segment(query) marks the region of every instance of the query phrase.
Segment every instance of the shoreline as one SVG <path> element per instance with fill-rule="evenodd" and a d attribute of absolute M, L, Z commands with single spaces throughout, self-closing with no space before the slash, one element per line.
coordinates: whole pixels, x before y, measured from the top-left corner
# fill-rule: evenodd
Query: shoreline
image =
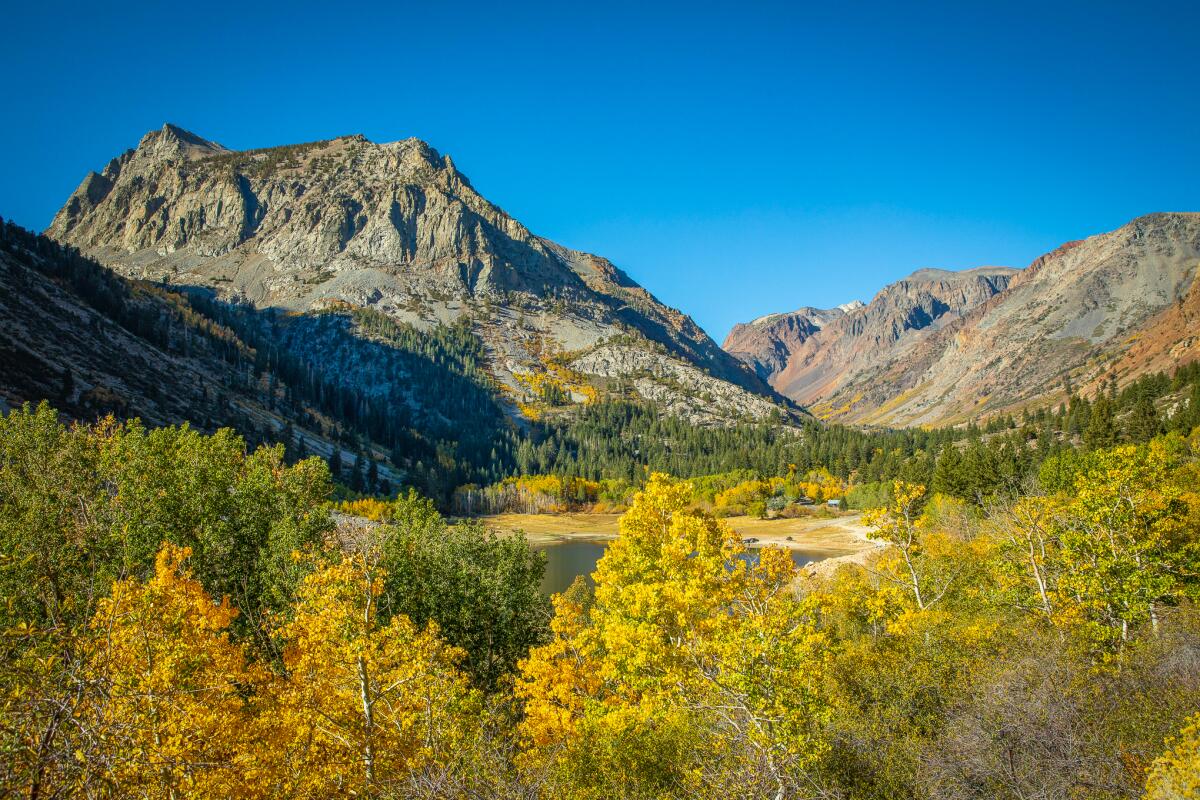
<path fill-rule="evenodd" d="M 806 572 L 821 564 L 859 563 L 881 546 L 867 537 L 867 528 L 860 523 L 861 513 L 837 517 L 764 520 L 745 516 L 723 518 L 747 542 L 747 547 L 754 548 L 773 545 L 810 554 L 819 559 L 805 568 Z M 508 513 L 473 517 L 488 527 L 507 534 L 522 531 L 532 546 L 550 546 L 572 541 L 610 541 L 617 538 L 619 514 L 566 513 L 562 514 L 522 514 Z"/>

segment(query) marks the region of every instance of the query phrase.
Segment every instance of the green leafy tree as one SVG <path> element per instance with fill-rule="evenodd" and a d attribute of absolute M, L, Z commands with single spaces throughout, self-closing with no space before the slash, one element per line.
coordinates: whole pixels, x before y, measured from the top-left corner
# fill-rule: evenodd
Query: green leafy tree
<path fill-rule="evenodd" d="M 389 520 L 377 534 L 380 538 L 387 577 L 382 601 L 389 613 L 403 613 L 419 626 L 435 621 L 446 641 L 466 651 L 465 669 L 480 687 L 494 688 L 504 675 L 512 672 L 518 660 L 548 636 L 549 602 L 540 590 L 546 556 L 530 548 L 523 535 L 500 536 L 474 521 L 448 525 L 431 501 L 411 492 L 395 501 Z"/>

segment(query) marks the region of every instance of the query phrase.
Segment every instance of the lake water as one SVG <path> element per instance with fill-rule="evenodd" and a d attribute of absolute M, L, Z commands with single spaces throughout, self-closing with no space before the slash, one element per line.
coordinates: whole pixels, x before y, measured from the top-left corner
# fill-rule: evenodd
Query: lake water
<path fill-rule="evenodd" d="M 607 541 L 566 541 L 559 543 L 542 545 L 537 547 L 548 555 L 546 570 L 542 583 L 542 591 L 548 595 L 560 592 L 568 588 L 578 575 L 590 576 L 607 545 Z M 820 556 L 796 550 L 790 550 L 793 560 L 798 567 L 819 560 Z M 746 555 L 750 558 L 754 558 L 755 550 L 750 549 Z"/>

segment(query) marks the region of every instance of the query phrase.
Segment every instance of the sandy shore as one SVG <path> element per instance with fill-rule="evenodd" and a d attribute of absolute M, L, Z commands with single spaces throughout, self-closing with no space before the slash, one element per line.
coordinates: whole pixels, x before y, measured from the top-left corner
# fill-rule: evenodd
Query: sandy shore
<path fill-rule="evenodd" d="M 516 514 L 505 514 L 481 516 L 479 520 L 489 527 L 504 532 L 522 531 L 531 544 L 540 545 L 553 544 L 571 540 L 597 541 L 614 539 L 618 534 L 619 514 Z"/>
<path fill-rule="evenodd" d="M 867 538 L 867 529 L 862 525 L 858 513 L 840 517 L 763 520 L 749 517 L 731 517 L 724 520 L 745 539 L 754 539 L 750 546 L 776 545 L 823 557 L 824 570 L 844 561 L 860 561 L 877 547 L 876 543 Z M 545 545 L 572 540 L 602 541 L 617 537 L 619 514 L 581 514 L 505 514 L 480 517 L 485 524 L 500 531 L 523 531 L 531 543 Z"/>

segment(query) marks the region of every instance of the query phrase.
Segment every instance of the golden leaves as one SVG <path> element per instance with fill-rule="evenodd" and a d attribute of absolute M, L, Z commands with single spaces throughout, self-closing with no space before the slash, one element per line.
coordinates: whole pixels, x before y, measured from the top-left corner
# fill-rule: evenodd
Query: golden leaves
<path fill-rule="evenodd" d="M 146 584 L 127 579 L 114 585 L 111 597 L 102 600 L 92 621 L 86 661 L 88 698 L 77 711 L 78 724 L 88 732 L 84 781 L 95 780 L 121 787 L 125 793 L 201 797 L 249 796 L 255 793 L 243 783 L 241 765 L 246 752 L 242 732 L 253 720 L 249 699 L 266 681 L 266 672 L 248 663 L 242 647 L 229 640 L 228 629 L 237 612 L 226 598 L 215 604 L 185 566 L 191 550 L 167 544 L 157 554 L 154 575 Z"/>
<path fill-rule="evenodd" d="M 287 678 L 274 686 L 278 779 L 285 792 L 311 796 L 329 796 L 349 787 L 368 794 L 399 781 L 469 735 L 479 703 L 463 674 L 455 666 L 464 654 L 439 640 L 434 623 L 419 631 L 403 614 L 384 619 L 377 604 L 383 589 L 383 573 L 360 556 L 349 556 L 323 564 L 303 581 L 292 620 L 278 631 L 285 642 L 284 663 Z"/>
<path fill-rule="evenodd" d="M 1145 800 L 1173 800 L 1198 796 L 1200 792 L 1200 713 L 1192 716 L 1177 738 L 1167 743 L 1168 749 L 1152 765 L 1146 787 Z"/>
<path fill-rule="evenodd" d="M 815 629 L 815 604 L 798 601 L 793 593 L 794 566 L 787 552 L 766 548 L 747 561 L 741 539 L 723 523 L 707 515 L 687 511 L 693 497 L 692 486 L 653 474 L 620 524 L 621 534 L 597 565 L 595 602 L 588 608 L 562 597 L 557 599 L 552 641 L 524 660 L 516 690 L 526 707 L 522 732 L 531 749 L 528 758 L 548 760 L 570 773 L 564 780 L 578 788 L 581 796 L 601 796 L 610 785 L 639 786 L 648 792 L 665 780 L 679 793 L 706 780 L 707 759 L 757 759 L 782 772 L 813 761 L 824 749 L 819 730 L 824 711 L 815 687 L 821 679 L 827 642 Z M 590 767 L 585 773 L 575 769 L 584 760 Z"/>
<path fill-rule="evenodd" d="M 69 758 L 76 766 L 58 765 L 72 793 L 119 791 L 122 795 L 201 798 L 327 797 L 346 794 L 369 795 L 402 784 L 414 771 L 447 757 L 477 734 L 481 701 L 457 665 L 464 654 L 442 641 L 434 624 L 419 631 L 406 616 L 384 616 L 379 608 L 384 574 L 363 555 L 319 559 L 302 583 L 290 619 L 280 621 L 275 633 L 284 644 L 283 669 L 277 673 L 248 659 L 244 647 L 230 638 L 229 629 L 238 612 L 225 597 L 216 603 L 190 573 L 190 549 L 164 544 L 156 556 L 154 574 L 145 582 L 129 579 L 117 582 L 88 625 L 80 658 L 71 665 L 77 699 L 70 713 L 78 733 Z M 50 655 L 42 657 L 41 670 L 53 669 Z"/>

